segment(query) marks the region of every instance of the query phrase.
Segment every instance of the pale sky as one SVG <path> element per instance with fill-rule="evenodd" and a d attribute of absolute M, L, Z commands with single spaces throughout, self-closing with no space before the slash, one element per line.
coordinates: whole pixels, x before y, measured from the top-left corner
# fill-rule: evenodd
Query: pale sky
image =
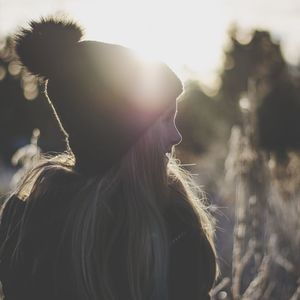
<path fill-rule="evenodd" d="M 233 23 L 237 23 L 246 31 L 256 28 L 270 30 L 275 40 L 280 40 L 285 58 L 291 63 L 298 63 L 300 56 L 300 35 L 297 30 L 300 26 L 300 0 L 294 0 L 180 0 L 97 0 L 54 0 L 50 1 L 32 0 L 0 0 L 0 36 L 15 31 L 17 26 L 24 25 L 28 19 L 34 19 L 60 10 L 66 12 L 80 22 L 86 29 L 86 38 L 121 44 L 135 49 L 143 55 L 158 58 L 169 64 L 184 79 L 192 75 L 200 79 L 203 84 L 212 87 L 217 81 L 217 74 L 222 65 L 223 49 L 226 45 L 228 28 Z"/>

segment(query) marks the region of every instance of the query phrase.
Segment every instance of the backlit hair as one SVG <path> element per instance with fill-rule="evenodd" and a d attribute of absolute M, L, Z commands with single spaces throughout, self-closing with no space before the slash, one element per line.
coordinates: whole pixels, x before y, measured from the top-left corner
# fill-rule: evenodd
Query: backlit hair
<path fill-rule="evenodd" d="M 71 201 L 63 228 L 59 246 L 61 251 L 70 251 L 70 265 L 74 272 L 76 280 L 77 293 L 82 300 L 94 300 L 98 299 L 113 300 L 119 299 L 117 292 L 113 286 L 113 278 L 112 267 L 117 260 L 119 238 L 123 237 L 125 242 L 125 266 L 132 300 L 164 300 L 168 299 L 167 280 L 169 244 L 163 216 L 163 209 L 174 202 L 173 195 L 177 195 L 177 203 L 193 217 L 187 220 L 204 232 L 213 249 L 213 228 L 212 219 L 203 200 L 203 194 L 193 181 L 190 173 L 182 168 L 178 160 L 171 156 L 167 166 L 164 160 L 162 139 L 160 135 L 160 121 L 158 120 L 138 141 L 123 158 L 120 162 L 111 168 L 104 176 L 87 178 L 75 172 L 73 168 L 75 162 L 72 153 L 65 153 L 52 157 L 45 156 L 26 176 L 17 188 L 16 194 L 26 202 L 28 207 L 23 218 L 18 245 L 22 245 L 23 234 L 30 226 L 35 210 L 35 206 L 44 203 L 58 205 L 58 201 Z M 22 250 L 21 246 L 15 250 L 16 258 Z M 217 266 L 212 265 L 212 271 Z"/>

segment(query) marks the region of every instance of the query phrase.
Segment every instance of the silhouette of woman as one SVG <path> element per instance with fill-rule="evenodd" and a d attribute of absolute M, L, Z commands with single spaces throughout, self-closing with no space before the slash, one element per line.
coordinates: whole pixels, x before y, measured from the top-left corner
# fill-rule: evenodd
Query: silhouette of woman
<path fill-rule="evenodd" d="M 59 155 L 44 157 L 25 177 L 3 206 L 0 230 L 0 276 L 6 300 L 24 299 L 117 300 L 199 300 L 210 299 L 209 293 L 216 275 L 215 252 L 212 239 L 213 231 L 211 218 L 201 200 L 201 191 L 192 181 L 190 173 L 182 169 L 173 155 L 173 146 L 181 142 L 181 136 L 176 127 L 175 122 L 179 97 L 183 90 L 182 83 L 168 66 L 158 61 L 146 62 L 141 59 L 131 50 L 122 46 L 95 41 L 82 40 L 82 30 L 74 21 L 48 18 L 32 22 L 16 36 L 16 51 L 22 63 L 31 73 L 44 79 L 46 97 L 65 136 L 67 150 Z"/>

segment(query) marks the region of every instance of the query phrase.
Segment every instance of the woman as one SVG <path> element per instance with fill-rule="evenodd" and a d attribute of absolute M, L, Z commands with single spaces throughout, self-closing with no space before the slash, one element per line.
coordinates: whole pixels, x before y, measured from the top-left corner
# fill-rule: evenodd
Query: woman
<path fill-rule="evenodd" d="M 30 29 L 23 29 L 16 39 L 16 51 L 21 61 L 32 73 L 46 79 L 45 93 L 59 125 L 65 136 L 67 151 L 61 155 L 45 158 L 29 172 L 12 196 L 6 201 L 2 214 L 0 230 L 0 278 L 6 299 L 62 299 L 145 300 L 210 299 L 209 292 L 215 279 L 216 265 L 212 234 L 211 218 L 202 203 L 200 190 L 193 184 L 189 173 L 181 169 L 177 161 L 172 157 L 173 146 L 181 142 L 181 136 L 175 125 L 178 98 L 182 91 L 182 84 L 175 74 L 163 63 L 143 61 L 130 49 L 117 45 L 82 40 L 82 30 L 72 21 L 50 19 L 30 23 Z"/>

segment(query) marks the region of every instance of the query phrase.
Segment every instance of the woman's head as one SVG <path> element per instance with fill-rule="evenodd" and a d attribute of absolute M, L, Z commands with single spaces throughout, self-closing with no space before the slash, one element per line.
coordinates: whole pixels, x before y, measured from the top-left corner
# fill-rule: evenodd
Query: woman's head
<path fill-rule="evenodd" d="M 72 22 L 52 19 L 43 19 L 39 22 L 31 22 L 30 29 L 24 30 L 16 37 L 16 49 L 22 62 L 32 73 L 42 76 L 47 79 L 46 90 L 47 97 L 66 136 L 66 141 L 70 146 L 76 158 L 76 168 L 80 171 L 89 175 L 102 174 L 106 171 L 122 157 L 157 119 L 166 111 L 173 107 L 177 97 L 182 93 L 182 83 L 169 67 L 163 63 L 155 61 L 144 61 L 131 50 L 123 46 L 94 41 L 82 40 L 82 31 L 78 25 Z"/>

